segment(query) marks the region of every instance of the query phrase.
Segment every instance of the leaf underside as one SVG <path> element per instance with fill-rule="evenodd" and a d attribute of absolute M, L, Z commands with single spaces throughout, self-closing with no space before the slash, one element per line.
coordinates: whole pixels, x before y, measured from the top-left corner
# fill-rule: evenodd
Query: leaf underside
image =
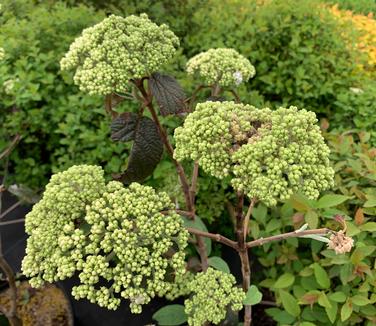
<path fill-rule="evenodd" d="M 186 108 L 185 101 L 186 97 L 184 91 L 176 80 L 176 79 L 170 76 L 157 73 L 153 73 L 149 80 L 149 84 L 152 95 L 154 96 L 160 108 L 160 112 L 162 116 L 164 116 L 186 112 Z"/>
<path fill-rule="evenodd" d="M 163 145 L 157 128 L 154 122 L 150 118 L 142 117 L 139 122 L 135 134 L 134 142 L 132 147 L 127 169 L 121 176 L 121 181 L 126 184 L 129 184 L 133 182 L 141 182 L 152 173 L 162 157 L 163 149 Z"/>
<path fill-rule="evenodd" d="M 135 130 L 137 125 L 138 117 L 136 113 L 127 112 L 120 115 L 113 120 L 111 124 L 111 139 L 114 141 L 121 141 L 125 142 L 127 141 L 134 140 L 135 136 Z"/>

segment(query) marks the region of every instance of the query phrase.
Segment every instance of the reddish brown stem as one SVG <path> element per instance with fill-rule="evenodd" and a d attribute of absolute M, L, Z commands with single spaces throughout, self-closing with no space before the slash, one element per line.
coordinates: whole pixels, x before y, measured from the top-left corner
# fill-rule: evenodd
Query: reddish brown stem
<path fill-rule="evenodd" d="M 230 91 L 233 96 L 234 96 L 235 100 L 236 103 L 240 103 L 241 101 L 239 96 L 235 90 L 231 89 Z"/>
<path fill-rule="evenodd" d="M 245 231 L 245 219 L 243 214 L 244 198 L 244 192 L 238 192 L 237 195 L 238 201 L 236 209 L 236 232 L 238 244 L 238 254 L 240 258 L 243 283 L 243 288 L 244 292 L 248 291 L 250 284 L 250 278 L 251 276 L 249 259 L 248 252 L 244 235 Z M 245 305 L 244 320 L 244 326 L 249 326 L 251 323 L 251 305 Z"/>
<path fill-rule="evenodd" d="M 5 259 L 1 252 L 0 257 L 0 267 L 6 276 L 9 285 L 10 295 L 10 307 L 9 312 L 7 312 L 6 316 L 9 320 L 11 325 L 14 326 L 20 326 L 22 325 L 21 321 L 17 316 L 17 289 L 14 274 L 12 269 Z"/>
<path fill-rule="evenodd" d="M 250 203 L 247 213 L 244 219 L 244 225 L 243 229 L 244 235 L 243 233 L 244 239 L 244 241 L 246 241 L 247 235 L 249 231 L 249 221 L 252 214 L 253 209 L 255 204 L 257 200 L 256 198 L 253 198 Z"/>
<path fill-rule="evenodd" d="M 134 83 L 143 96 L 146 105 L 149 110 L 156 125 L 159 131 L 162 140 L 168 153 L 172 160 L 176 168 L 177 172 L 179 176 L 187 207 L 188 211 L 192 211 L 192 201 L 190 197 L 188 181 L 183 168 L 181 164 L 176 160 L 175 160 L 173 156 L 174 150 L 171 144 L 168 139 L 167 133 L 160 123 L 159 119 L 149 95 L 146 91 L 143 84 L 143 80 L 135 80 Z"/>
<path fill-rule="evenodd" d="M 202 237 L 206 237 L 211 239 L 217 242 L 219 242 L 235 249 L 239 248 L 238 247 L 236 242 L 225 237 L 220 234 L 215 234 L 207 232 L 202 231 L 194 228 L 186 228 L 188 232 L 192 234 L 201 236 Z"/>
<path fill-rule="evenodd" d="M 197 188 L 197 182 L 198 178 L 199 166 L 197 161 L 195 161 L 194 164 L 193 168 L 191 185 L 190 190 L 190 197 L 192 201 L 191 206 L 192 204 L 192 210 L 195 215 L 195 199 Z"/>
<path fill-rule="evenodd" d="M 332 231 L 331 230 L 326 228 L 320 228 L 322 229 L 317 229 L 301 231 L 294 231 L 269 237 L 265 238 L 261 238 L 253 241 L 251 241 L 246 244 L 247 248 L 250 248 L 263 245 L 270 242 L 275 241 L 283 240 L 289 238 L 296 237 L 300 237 L 308 235 L 325 235 Z"/>
<path fill-rule="evenodd" d="M 113 110 L 112 101 L 112 94 L 108 94 L 110 95 L 106 95 L 105 100 L 105 109 L 108 114 L 112 117 L 112 119 L 116 118 L 118 114 L 117 113 L 117 112 Z"/>

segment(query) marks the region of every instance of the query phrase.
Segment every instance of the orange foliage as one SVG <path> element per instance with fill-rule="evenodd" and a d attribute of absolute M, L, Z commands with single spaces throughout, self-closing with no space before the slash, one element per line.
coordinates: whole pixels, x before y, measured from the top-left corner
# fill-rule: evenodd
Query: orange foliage
<path fill-rule="evenodd" d="M 371 13 L 366 16 L 360 14 L 356 14 L 349 10 L 340 10 L 337 5 L 335 5 L 329 9 L 334 16 L 339 18 L 343 22 L 352 24 L 360 35 L 357 38 L 356 47 L 361 51 L 368 55 L 368 62 L 370 70 L 375 70 L 376 66 L 376 21 Z"/>

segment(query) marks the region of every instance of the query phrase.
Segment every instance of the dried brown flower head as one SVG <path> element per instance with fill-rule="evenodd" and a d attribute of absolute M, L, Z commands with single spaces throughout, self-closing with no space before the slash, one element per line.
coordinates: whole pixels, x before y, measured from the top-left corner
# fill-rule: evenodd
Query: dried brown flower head
<path fill-rule="evenodd" d="M 335 250 L 336 254 L 340 254 L 348 252 L 350 252 L 353 246 L 354 242 L 354 240 L 350 237 L 346 236 L 343 230 L 340 231 L 335 233 L 330 236 L 330 240 L 328 244 L 328 248 L 331 249 Z"/>

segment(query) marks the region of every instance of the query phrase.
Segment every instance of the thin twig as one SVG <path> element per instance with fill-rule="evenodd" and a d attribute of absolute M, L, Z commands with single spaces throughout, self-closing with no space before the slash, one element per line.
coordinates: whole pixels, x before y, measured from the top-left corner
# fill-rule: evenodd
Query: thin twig
<path fill-rule="evenodd" d="M 239 96 L 235 90 L 231 89 L 230 91 L 234 97 L 235 98 L 235 102 L 238 103 L 242 102 L 241 101 Z"/>
<path fill-rule="evenodd" d="M 0 231 L 0 268 L 4 273 L 7 279 L 9 285 L 10 295 L 10 307 L 9 311 L 6 316 L 9 320 L 12 326 L 21 326 L 22 324 L 20 320 L 17 316 L 17 290 L 14 273 L 12 269 L 4 257 L 2 247 L 2 242 L 1 229 Z M 4 171 L 2 183 L 5 184 L 7 177 L 8 173 L 9 155 L 5 155 L 6 159 L 4 167 Z M 2 199 L 3 191 L 0 191 L 0 215 L 2 210 Z"/>
<path fill-rule="evenodd" d="M 244 225 L 243 229 L 244 233 L 243 235 L 244 237 L 244 241 L 246 241 L 247 235 L 249 231 L 249 223 L 250 217 L 252 213 L 254 206 L 257 200 L 254 196 L 251 201 L 249 206 L 248 209 L 247 213 L 244 219 Z"/>
<path fill-rule="evenodd" d="M 265 238 L 261 238 L 253 241 L 247 242 L 247 248 L 250 248 L 263 245 L 270 242 L 275 241 L 283 240 L 288 238 L 297 237 L 302 237 L 308 235 L 325 235 L 332 231 L 331 230 L 326 228 L 322 228 L 320 229 L 316 229 L 300 231 L 294 231 L 269 237 Z"/>
<path fill-rule="evenodd" d="M 263 300 L 259 302 L 260 305 L 264 305 L 269 306 L 277 307 L 279 306 L 276 302 L 272 301 Z"/>
<path fill-rule="evenodd" d="M 10 154 L 16 146 L 20 140 L 21 138 L 22 137 L 18 134 L 16 134 L 16 135 L 13 139 L 9 146 L 0 154 L 0 160 L 1 160 L 6 157 L 10 155 Z"/>
<path fill-rule="evenodd" d="M 190 190 L 190 196 L 192 203 L 192 208 L 194 214 L 195 212 L 195 199 L 197 188 L 197 184 L 199 168 L 199 165 L 197 161 L 195 161 L 194 164 L 193 168 L 191 185 Z"/>
<path fill-rule="evenodd" d="M 23 201 L 21 200 L 19 201 L 18 201 L 7 209 L 1 214 L 0 215 L 0 219 L 4 218 L 8 213 L 9 215 L 9 213 L 20 205 L 21 205 Z"/>
<path fill-rule="evenodd" d="M 190 111 L 191 109 L 190 107 L 195 100 L 197 96 L 198 92 L 205 88 L 209 88 L 211 86 L 201 85 L 197 87 L 189 98 L 186 99 L 185 102 L 186 103 L 188 104 Z"/>
<path fill-rule="evenodd" d="M 108 114 L 112 117 L 112 119 L 116 118 L 118 114 L 117 112 L 113 110 L 112 105 L 112 94 L 108 94 L 110 95 L 106 95 L 105 100 L 105 109 Z"/>
<path fill-rule="evenodd" d="M 6 313 L 6 316 L 9 320 L 12 326 L 21 326 L 22 324 L 20 320 L 17 316 L 17 289 L 13 270 L 12 269 L 5 259 L 3 255 L 1 249 L 0 254 L 0 267 L 6 276 L 9 285 L 10 295 L 10 307 L 9 312 Z M 0 242 L 1 240 L 1 235 L 0 237 Z M 5 314 L 4 310 L 3 313 Z"/>
<path fill-rule="evenodd" d="M 206 232 L 193 228 L 188 227 L 186 228 L 188 232 L 194 235 L 198 235 L 202 237 L 206 237 L 211 239 L 215 241 L 226 245 L 232 248 L 237 249 L 237 242 L 234 241 L 227 238 L 220 234 L 215 234 L 207 232 Z"/>
<path fill-rule="evenodd" d="M 8 225 L 13 224 L 24 222 L 26 220 L 23 218 L 19 219 L 9 221 L 1 222 L 0 221 L 0 226 Z"/>
<path fill-rule="evenodd" d="M 188 218 L 193 219 L 194 215 L 194 213 L 192 212 L 182 210 L 178 209 L 173 210 L 178 214 L 183 216 L 190 217 Z M 170 210 L 167 210 L 159 212 L 165 215 L 169 214 L 172 211 Z"/>

